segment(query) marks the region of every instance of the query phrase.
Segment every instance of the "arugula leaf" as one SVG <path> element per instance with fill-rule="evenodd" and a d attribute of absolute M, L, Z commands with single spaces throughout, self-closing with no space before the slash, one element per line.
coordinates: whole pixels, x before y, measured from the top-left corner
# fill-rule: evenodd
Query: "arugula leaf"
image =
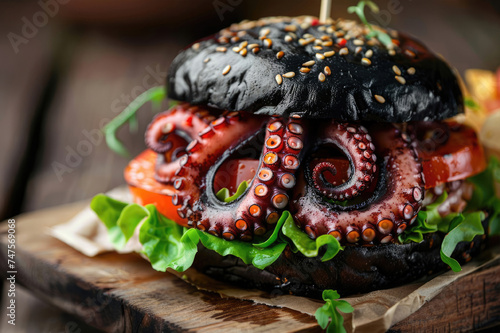
<path fill-rule="evenodd" d="M 327 249 L 321 260 L 323 261 L 327 261 L 333 258 L 343 248 L 335 237 L 331 235 L 322 235 L 315 240 L 311 240 L 306 233 L 297 227 L 291 215 L 291 213 L 287 218 L 282 228 L 283 234 L 288 237 L 302 254 L 307 257 L 314 257 L 318 256 L 319 248 L 324 245 L 327 245 Z"/>
<path fill-rule="evenodd" d="M 454 259 L 451 256 L 458 243 L 464 241 L 470 242 L 475 236 L 484 234 L 484 230 L 481 222 L 484 218 L 484 214 L 481 212 L 472 213 L 463 215 L 461 214 L 454 219 L 451 224 L 452 229 L 445 237 L 442 244 L 440 253 L 442 261 L 449 265 L 455 273 L 461 271 L 460 264 Z"/>
<path fill-rule="evenodd" d="M 319 308 L 315 313 L 315 317 L 318 323 L 322 329 L 327 329 L 327 332 L 337 332 L 342 333 L 346 331 L 343 325 L 344 321 L 342 316 L 339 311 L 346 313 L 350 313 L 354 311 L 354 309 L 347 301 L 343 300 L 337 300 L 341 297 L 336 291 L 332 290 L 324 290 L 322 296 L 323 300 L 325 301 L 325 305 Z"/>
<path fill-rule="evenodd" d="M 117 130 L 126 123 L 129 122 L 131 130 L 137 127 L 136 113 L 143 105 L 150 101 L 153 103 L 154 107 L 160 108 L 161 102 L 166 96 L 166 91 L 165 87 L 153 87 L 140 95 L 132 102 L 116 117 L 107 124 L 104 128 L 106 142 L 110 149 L 120 155 L 126 157 L 130 156 L 126 148 L 123 144 L 116 136 Z"/>
<path fill-rule="evenodd" d="M 242 181 L 239 185 L 236 192 L 231 196 L 230 195 L 229 189 L 225 188 L 220 189 L 216 194 L 216 196 L 219 200 L 227 203 L 235 200 L 241 196 L 246 190 L 250 184 L 246 181 Z"/>

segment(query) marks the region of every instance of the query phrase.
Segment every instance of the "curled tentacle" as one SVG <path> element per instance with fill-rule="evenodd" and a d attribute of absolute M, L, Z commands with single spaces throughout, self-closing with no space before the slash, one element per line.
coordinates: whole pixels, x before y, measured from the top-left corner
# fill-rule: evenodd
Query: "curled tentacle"
<path fill-rule="evenodd" d="M 198 228 L 211 231 L 229 240 L 237 238 L 248 241 L 253 239 L 253 235 L 263 235 L 267 230 L 272 229 L 280 217 L 282 212 L 288 205 L 290 192 L 296 184 L 295 174 L 300 165 L 304 143 L 305 132 L 302 123 L 298 120 L 292 119 L 286 120 L 279 118 L 273 118 L 267 123 L 263 149 L 260 156 L 260 164 L 255 177 L 251 182 L 247 191 L 241 198 L 230 204 L 222 204 L 217 202 L 209 190 L 201 199 L 197 208 L 201 210 L 197 224 Z"/>
<path fill-rule="evenodd" d="M 384 168 L 384 172 L 380 174 L 380 183 L 370 205 L 364 209 L 345 211 L 335 211 L 315 190 L 314 186 L 307 184 L 304 176 L 300 180 L 303 185 L 302 191 L 299 186 L 293 197 L 291 204 L 295 219 L 302 228 L 313 238 L 323 234 L 330 234 L 340 240 L 355 243 L 359 241 L 369 242 L 378 241 L 382 243 L 390 242 L 393 238 L 404 231 L 406 227 L 414 221 L 421 206 L 424 194 L 424 183 L 420 165 L 417 161 L 417 157 L 411 145 L 403 139 L 400 132 L 392 127 L 373 132 L 374 140 L 378 148 L 376 153 L 382 158 L 380 163 Z"/>
<path fill-rule="evenodd" d="M 156 117 L 146 132 L 146 142 L 151 149 L 157 149 L 158 155 L 155 177 L 158 182 L 172 184 L 177 191 L 172 197 L 173 204 L 179 206 L 178 213 L 181 218 L 186 218 L 193 214 L 192 205 L 199 200 L 200 193 L 204 191 L 206 183 L 205 177 L 208 171 L 226 150 L 238 145 L 259 130 L 262 126 L 264 119 L 257 117 L 246 117 L 237 112 L 224 113 L 217 118 L 209 115 L 208 111 L 197 107 L 186 109 L 186 106 L 182 105 Z M 163 134 L 165 127 L 176 128 L 168 132 L 168 140 L 184 140 L 185 146 L 181 146 L 172 144 L 168 146 L 171 150 L 165 149 L 167 139 L 157 140 Z M 172 156 L 176 149 L 181 151 L 181 157 Z"/>
<path fill-rule="evenodd" d="M 348 158 L 350 162 L 352 171 L 349 179 L 342 184 L 338 185 L 329 183 L 324 176 L 324 173 L 328 171 L 335 175 L 337 169 L 333 162 L 320 162 L 314 169 L 312 175 L 312 180 L 316 189 L 323 195 L 331 199 L 343 201 L 358 196 L 376 181 L 377 167 L 375 163 L 377 158 L 375 154 L 375 147 L 370 136 L 365 127 L 351 124 L 342 124 L 333 122 L 323 128 L 319 136 L 319 141 L 324 144 L 333 144 L 342 150 Z"/>

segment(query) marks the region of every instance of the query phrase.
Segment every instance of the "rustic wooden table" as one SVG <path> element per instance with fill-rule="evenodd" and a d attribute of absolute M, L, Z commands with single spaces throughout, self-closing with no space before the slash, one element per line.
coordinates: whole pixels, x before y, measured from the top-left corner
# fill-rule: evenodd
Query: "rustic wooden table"
<path fill-rule="evenodd" d="M 123 108 L 131 98 L 150 86 L 162 84 L 168 65 L 178 51 L 196 36 L 203 36 L 214 30 L 214 26 L 228 25 L 237 16 L 255 18 L 260 16 L 278 14 L 317 14 L 320 2 L 288 1 L 269 1 L 257 0 L 238 4 L 220 20 L 215 10 L 211 14 L 211 28 L 201 29 L 201 25 L 192 23 L 190 27 L 162 27 L 161 33 L 148 30 L 137 32 L 135 27 L 98 27 L 73 23 L 55 15 L 32 31 L 22 30 L 26 20 L 31 22 L 42 9 L 36 1 L 10 2 L 0 1 L 0 47 L 0 100 L 2 104 L 0 112 L 0 220 L 25 212 L 88 198 L 123 183 L 122 171 L 128 160 L 111 153 L 97 132 L 104 122 Z M 403 0 L 399 1 L 378 1 L 383 14 L 369 19 L 413 34 L 444 56 L 462 72 L 467 68 L 495 69 L 500 63 L 500 9 L 497 1 L 491 0 L 468 1 L 464 0 L 418 1 Z M 22 291 L 18 296 L 24 306 L 19 313 L 17 331 L 93 331 L 77 319 Z M 139 114 L 139 130 L 131 135 L 125 130 L 120 134 L 132 152 L 137 153 L 144 148 L 142 134 L 152 114 L 147 108 Z M 333 15 L 347 17 L 345 8 L 354 1 L 334 0 Z M 413 323 L 409 317 L 406 328 L 423 323 Z M 7 332 L 8 327 L 2 321 L 0 331 Z M 13 32 L 22 38 L 12 43 Z M 195 22 L 195 17 L 190 17 L 189 22 Z"/>

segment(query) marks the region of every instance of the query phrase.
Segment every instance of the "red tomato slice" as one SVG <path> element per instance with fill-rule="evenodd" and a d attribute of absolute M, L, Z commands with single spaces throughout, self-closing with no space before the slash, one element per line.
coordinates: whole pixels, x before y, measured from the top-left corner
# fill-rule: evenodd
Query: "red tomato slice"
<path fill-rule="evenodd" d="M 214 190 L 216 194 L 221 188 L 227 188 L 231 195 L 235 193 L 240 183 L 244 181 L 249 181 L 253 179 L 259 166 L 259 160 L 251 159 L 233 159 L 235 160 L 230 160 L 222 164 L 217 171 L 214 180 Z"/>
<path fill-rule="evenodd" d="M 476 132 L 470 127 L 454 123 L 450 123 L 449 137 L 444 144 L 436 143 L 434 146 L 425 144 L 418 145 L 417 151 L 422 163 L 426 189 L 432 188 L 444 183 L 465 179 L 481 172 L 486 168 L 486 160 L 484 154 L 483 149 L 478 140 Z"/>
<path fill-rule="evenodd" d="M 126 168 L 124 174 L 126 182 L 129 184 L 129 188 L 135 202 L 142 205 L 154 204 L 160 213 L 181 225 L 187 226 L 187 219 L 181 219 L 176 210 L 180 207 L 172 205 L 172 195 L 178 192 L 172 186 L 157 182 L 154 177 L 156 160 L 157 154 L 151 150 L 147 149 L 130 162 Z"/>

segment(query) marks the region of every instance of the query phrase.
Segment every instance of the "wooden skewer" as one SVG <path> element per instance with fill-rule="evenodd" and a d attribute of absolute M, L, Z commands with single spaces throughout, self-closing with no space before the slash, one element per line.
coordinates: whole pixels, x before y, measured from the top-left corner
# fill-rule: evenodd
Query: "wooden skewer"
<path fill-rule="evenodd" d="M 322 0 L 321 5 L 320 11 L 320 15 L 319 19 L 321 23 L 326 23 L 327 19 L 330 17 L 331 11 L 331 0 Z"/>

